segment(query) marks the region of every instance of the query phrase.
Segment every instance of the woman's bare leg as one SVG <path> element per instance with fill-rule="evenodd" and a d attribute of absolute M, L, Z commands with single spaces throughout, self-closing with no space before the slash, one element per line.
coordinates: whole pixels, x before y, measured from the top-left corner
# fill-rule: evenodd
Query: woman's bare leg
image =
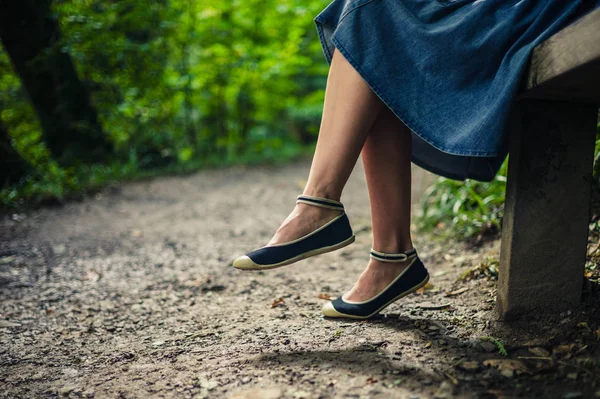
<path fill-rule="evenodd" d="M 403 252 L 413 248 L 410 233 L 411 193 L 411 134 L 408 128 L 386 107 L 380 114 L 371 129 L 362 150 L 362 158 L 368 186 L 371 208 L 371 215 L 373 230 L 373 249 L 380 252 L 391 253 Z M 343 298 L 352 301 L 362 301 L 370 299 L 379 293 L 405 269 L 408 263 L 384 263 L 370 258 L 369 264 L 352 289 Z"/>
<path fill-rule="evenodd" d="M 356 71 L 339 52 L 335 49 L 327 82 L 323 114 L 318 139 L 307 183 L 303 194 L 337 200 L 341 197 L 342 191 L 353 169 L 373 123 L 385 106 Z M 277 231 L 268 245 L 288 242 L 309 233 L 335 217 L 340 212 L 298 203 L 292 212 Z"/>

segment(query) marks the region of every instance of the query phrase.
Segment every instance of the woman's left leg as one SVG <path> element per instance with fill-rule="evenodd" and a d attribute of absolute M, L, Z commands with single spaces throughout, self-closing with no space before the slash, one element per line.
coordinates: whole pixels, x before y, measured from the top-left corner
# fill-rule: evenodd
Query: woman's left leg
<path fill-rule="evenodd" d="M 410 232 L 411 196 L 411 131 L 386 107 L 379 115 L 371 129 L 361 152 L 369 193 L 373 234 L 373 249 L 380 252 L 397 253 L 413 249 Z M 366 301 L 382 291 L 408 266 L 409 262 L 385 263 L 370 258 L 369 264 L 352 289 L 343 298 L 352 301 Z"/>

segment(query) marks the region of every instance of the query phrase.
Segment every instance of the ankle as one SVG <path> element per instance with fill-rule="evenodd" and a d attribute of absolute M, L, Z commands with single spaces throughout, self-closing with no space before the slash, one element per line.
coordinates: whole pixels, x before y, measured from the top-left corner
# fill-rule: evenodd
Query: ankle
<path fill-rule="evenodd" d="M 404 269 L 410 264 L 410 260 L 394 262 L 384 262 L 374 259 L 370 259 L 368 267 L 369 268 L 380 273 L 388 274 L 389 273 L 395 273 Z"/>
<path fill-rule="evenodd" d="M 338 189 L 329 185 L 313 186 L 312 185 L 306 187 L 303 192 L 303 196 L 304 195 L 315 197 L 324 198 L 337 201 L 340 201 L 341 197 L 341 190 Z"/>
<path fill-rule="evenodd" d="M 374 240 L 372 248 L 376 251 L 388 254 L 396 254 L 403 253 L 414 248 L 410 238 L 403 240 Z"/>
<path fill-rule="evenodd" d="M 331 217 L 336 216 L 342 213 L 342 210 L 331 209 L 327 208 L 317 207 L 311 205 L 300 203 L 296 204 L 297 210 L 297 214 L 302 215 L 309 215 L 313 217 L 323 218 L 327 218 Z"/>

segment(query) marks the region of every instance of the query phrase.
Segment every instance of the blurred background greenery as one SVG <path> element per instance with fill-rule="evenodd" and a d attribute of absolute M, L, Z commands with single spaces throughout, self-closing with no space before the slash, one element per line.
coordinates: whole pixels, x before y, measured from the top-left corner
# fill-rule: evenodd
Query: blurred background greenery
<path fill-rule="evenodd" d="M 207 2 L 173 0 L 137 1 L 61 0 L 37 2 L 24 0 L 19 16 L 31 14 L 24 29 L 11 22 L 11 16 L 6 13 L 0 18 L 3 48 L 0 54 L 0 132 L 4 137 L 0 146 L 12 146 L 19 154 L 3 154 L 0 203 L 6 208 L 80 194 L 113 181 L 166 172 L 184 172 L 208 166 L 284 161 L 309 151 L 317 133 L 328 67 L 323 55 L 312 18 L 327 5 L 327 0 L 238 0 Z M 68 109 L 84 104 L 85 94 L 89 95 L 89 111 L 75 115 Z M 56 85 L 80 86 L 81 91 L 69 91 Z M 10 58 L 14 57 L 28 58 L 20 65 Z M 27 77 L 46 84 L 27 84 Z M 69 61 L 74 67 L 74 75 L 65 66 Z M 23 54 L 22 47 L 32 48 L 31 54 Z"/>
<path fill-rule="evenodd" d="M 329 0 L 236 0 L 205 2 L 174 0 L 135 1 L 65 0 L 23 0 L 15 3 L 0 15 L 0 207 L 8 210 L 82 195 L 112 182 L 165 173 L 184 173 L 206 167 L 263 162 L 282 162 L 311 152 L 318 131 L 328 67 L 322 52 L 313 19 L 327 4 Z M 424 229 L 443 231 L 455 237 L 470 238 L 496 234 L 500 230 L 507 170 L 506 163 L 492 183 L 460 182 L 441 178 L 425 194 L 419 224 Z"/>

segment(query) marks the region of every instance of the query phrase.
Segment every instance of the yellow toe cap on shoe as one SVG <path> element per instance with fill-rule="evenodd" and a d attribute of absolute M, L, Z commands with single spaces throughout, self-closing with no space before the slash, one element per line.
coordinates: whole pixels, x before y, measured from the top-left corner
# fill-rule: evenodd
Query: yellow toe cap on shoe
<path fill-rule="evenodd" d="M 244 255 L 237 258 L 233 261 L 233 267 L 243 270 L 252 270 L 260 268 L 257 264 L 252 261 L 249 257 Z"/>
<path fill-rule="evenodd" d="M 322 314 L 327 317 L 347 317 L 337 311 L 336 311 L 332 303 L 333 302 L 326 302 L 322 308 Z"/>

